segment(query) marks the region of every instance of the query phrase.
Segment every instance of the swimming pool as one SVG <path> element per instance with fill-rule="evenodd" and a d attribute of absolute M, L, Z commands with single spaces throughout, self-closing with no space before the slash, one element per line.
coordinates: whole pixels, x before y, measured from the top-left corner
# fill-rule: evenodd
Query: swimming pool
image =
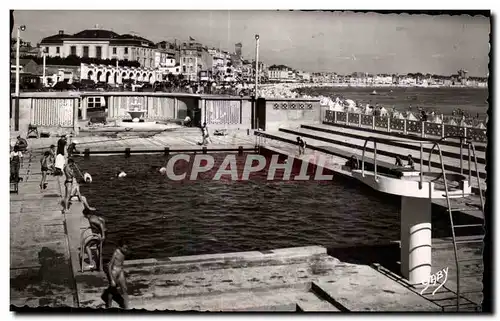
<path fill-rule="evenodd" d="M 267 169 L 250 176 L 251 181 L 213 180 L 207 178 L 194 181 L 185 180 L 174 182 L 158 174 L 158 168 L 165 164 L 166 158 L 162 155 L 135 155 L 128 158 L 121 156 L 100 156 L 77 160 L 79 167 L 93 175 L 93 182 L 82 186 L 81 191 L 104 216 L 108 222 L 109 240 L 115 243 L 120 238 L 126 238 L 130 243 L 132 250 L 131 259 L 257 250 L 312 245 L 331 247 L 385 243 L 399 239 L 399 198 L 377 193 L 357 182 L 347 181 L 335 176 L 332 181 L 266 181 Z M 176 170 L 189 172 L 189 163 L 178 162 Z M 114 178 L 118 170 L 124 170 L 129 175 L 123 179 Z M 220 163 L 227 154 L 216 154 L 216 162 Z M 246 155 L 235 156 L 239 164 L 245 161 Z M 301 166 L 294 166 L 292 176 L 299 172 Z M 106 254 L 112 249 L 112 244 L 106 246 Z"/>

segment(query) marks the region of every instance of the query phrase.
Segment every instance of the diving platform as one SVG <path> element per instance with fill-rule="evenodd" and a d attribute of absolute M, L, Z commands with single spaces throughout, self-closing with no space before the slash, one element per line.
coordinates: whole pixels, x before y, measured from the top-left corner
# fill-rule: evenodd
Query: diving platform
<path fill-rule="evenodd" d="M 352 160 L 351 174 L 354 178 L 380 192 L 401 196 L 400 224 L 401 234 L 400 238 L 401 268 L 401 273 L 408 283 L 415 286 L 429 282 L 432 274 L 432 212 L 431 208 L 433 199 L 446 199 L 450 221 L 457 271 L 457 310 L 459 310 L 460 294 L 460 269 L 459 262 L 470 261 L 458 258 L 458 246 L 464 243 L 482 242 L 483 235 L 474 236 L 467 241 L 457 240 L 455 228 L 468 228 L 472 225 L 454 225 L 452 213 L 462 209 L 452 207 L 453 199 L 471 196 L 472 169 L 469 161 L 468 175 L 453 173 L 446 173 L 443 161 L 442 151 L 438 142 L 420 141 L 420 163 L 419 170 L 415 170 L 410 158 L 408 166 L 395 166 L 387 173 L 377 172 L 377 142 L 380 138 L 370 137 L 365 141 L 360 168 L 359 163 L 356 159 Z M 433 144 L 428 156 L 431 160 L 433 150 L 437 152 L 441 165 L 441 171 L 432 173 L 430 165 L 428 171 L 424 171 L 423 161 L 424 155 L 423 144 Z M 365 170 L 365 150 L 369 141 L 373 142 L 374 148 L 373 159 L 374 167 L 372 171 Z M 469 149 L 468 158 L 477 165 L 477 159 L 474 144 L 460 137 L 460 142 Z M 481 208 L 484 212 L 484 199 L 480 192 Z M 479 227 L 485 227 L 481 224 L 473 224 Z M 401 158 L 396 163 L 402 165 Z M 437 267 L 441 269 L 447 267 Z"/>

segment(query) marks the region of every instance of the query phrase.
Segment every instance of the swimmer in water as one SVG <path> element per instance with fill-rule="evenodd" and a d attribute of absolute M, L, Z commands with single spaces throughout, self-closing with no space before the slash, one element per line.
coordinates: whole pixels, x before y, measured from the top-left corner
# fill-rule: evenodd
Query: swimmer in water
<path fill-rule="evenodd" d="M 107 277 L 109 282 L 109 287 L 106 289 L 101 297 L 106 304 L 106 308 L 111 308 L 113 300 L 118 303 L 121 308 L 128 309 L 129 306 L 126 281 L 123 264 L 125 260 L 125 257 L 128 253 L 128 246 L 122 239 L 119 243 L 118 248 L 115 250 L 106 270 Z"/>

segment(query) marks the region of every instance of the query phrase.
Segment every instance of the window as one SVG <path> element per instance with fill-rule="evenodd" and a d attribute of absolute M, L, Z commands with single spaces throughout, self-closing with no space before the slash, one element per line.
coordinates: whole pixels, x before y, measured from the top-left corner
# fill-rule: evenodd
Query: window
<path fill-rule="evenodd" d="M 60 47 L 56 47 L 56 53 L 59 54 L 60 54 Z"/>
<path fill-rule="evenodd" d="M 115 47 L 113 47 L 112 52 L 115 56 L 117 53 L 117 48 Z"/>
<path fill-rule="evenodd" d="M 77 55 L 77 51 L 76 46 L 71 46 L 70 49 L 71 55 Z"/>
<path fill-rule="evenodd" d="M 83 46 L 83 57 L 89 57 L 89 47 L 87 46 Z"/>
<path fill-rule="evenodd" d="M 183 73 L 186 73 L 186 66 L 185 65 L 181 66 L 183 67 Z"/>
<path fill-rule="evenodd" d="M 102 97 L 88 97 L 88 108 L 97 108 L 101 107 Z"/>
<path fill-rule="evenodd" d="M 47 53 L 49 53 L 49 47 L 45 47 L 45 48 L 44 52 Z"/>
<path fill-rule="evenodd" d="M 100 46 L 96 46 L 96 58 L 101 59 L 102 57 L 102 47 Z"/>
<path fill-rule="evenodd" d="M 124 49 L 124 54 L 128 54 L 128 49 L 130 48 L 126 47 Z"/>

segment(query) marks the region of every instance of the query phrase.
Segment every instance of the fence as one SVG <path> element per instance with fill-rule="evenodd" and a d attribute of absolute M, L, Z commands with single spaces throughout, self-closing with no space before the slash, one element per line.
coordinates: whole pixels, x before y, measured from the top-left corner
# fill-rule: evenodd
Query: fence
<path fill-rule="evenodd" d="M 48 98 L 32 98 L 31 101 L 30 124 L 45 127 L 73 127 L 74 121 L 74 104 L 78 102 L 76 99 L 69 98 L 65 99 L 57 98 L 52 99 Z"/>
<path fill-rule="evenodd" d="M 405 134 L 415 134 L 423 137 L 432 136 L 436 136 L 440 137 L 461 135 L 473 141 L 480 142 L 487 142 L 487 130 L 479 128 L 458 126 L 458 125 L 445 124 L 393 118 L 386 116 L 378 116 L 327 110 L 325 113 L 324 121 L 330 123 L 344 124 L 349 126 L 370 128 L 374 130 L 380 130 L 390 132 L 401 132 Z"/>

